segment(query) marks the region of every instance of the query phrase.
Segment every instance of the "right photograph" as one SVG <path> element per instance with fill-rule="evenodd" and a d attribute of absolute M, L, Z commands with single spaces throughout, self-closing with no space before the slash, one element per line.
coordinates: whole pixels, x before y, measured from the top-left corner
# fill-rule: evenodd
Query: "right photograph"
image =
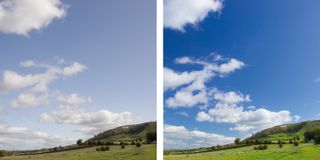
<path fill-rule="evenodd" d="M 265 0 L 261 1 L 249 0 L 164 0 L 164 129 L 164 160 L 171 160 L 313 160 L 320 159 L 320 29 L 320 1 L 316 0 Z"/>

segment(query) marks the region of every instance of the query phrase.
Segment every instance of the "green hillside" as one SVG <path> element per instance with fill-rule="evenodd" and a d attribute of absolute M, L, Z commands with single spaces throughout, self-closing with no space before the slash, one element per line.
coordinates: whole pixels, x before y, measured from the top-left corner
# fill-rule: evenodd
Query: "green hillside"
<path fill-rule="evenodd" d="M 81 149 L 73 150 L 58 152 L 42 154 L 31 155 L 17 156 L 0 157 L 1 160 L 104 160 L 108 159 L 113 160 L 156 160 L 156 145 L 154 144 L 146 144 L 148 145 L 143 145 L 139 148 L 133 145 L 129 145 L 124 148 L 126 149 L 120 149 L 122 148 L 118 145 L 114 146 L 110 146 L 110 150 L 108 151 L 102 152 L 98 152 L 96 151 L 96 147 L 92 147 Z"/>
<path fill-rule="evenodd" d="M 108 130 L 99 134 L 88 140 L 89 141 L 94 141 L 109 142 L 130 141 L 135 140 L 139 138 L 143 140 L 147 139 L 146 138 L 146 134 L 149 133 L 156 133 L 156 122 L 146 122 L 148 123 L 144 123 L 132 125 L 123 126 Z"/>
<path fill-rule="evenodd" d="M 314 121 L 307 121 L 298 123 L 281 125 L 277 126 L 257 132 L 257 133 L 246 139 L 247 140 L 274 141 L 282 140 L 283 141 L 288 141 L 296 137 L 299 137 L 300 141 L 304 139 L 304 136 L 303 136 L 306 131 L 312 131 L 315 129 L 320 129 L 320 120 L 316 120 Z"/>
<path fill-rule="evenodd" d="M 105 159 L 107 155 L 107 157 L 113 159 L 130 159 L 134 160 L 155 159 L 156 153 L 156 144 L 152 144 L 156 141 L 156 122 L 148 122 L 144 123 L 119 127 L 103 132 L 84 142 L 81 142 L 81 140 L 77 141 L 77 144 L 73 144 L 68 146 L 62 146 L 51 148 L 47 148 L 35 150 L 31 150 L 25 151 L 21 150 L 15 151 L 8 151 L 0 150 L 0 159 L 21 160 L 19 159 L 52 160 L 60 159 L 73 160 L 91 159 L 96 160 Z M 111 150 L 103 150 L 103 152 L 99 151 L 99 149 L 109 147 Z M 121 142 L 125 142 L 127 141 L 133 143 L 119 143 Z"/>
<path fill-rule="evenodd" d="M 286 144 L 282 147 L 284 148 L 280 148 L 275 144 L 271 145 L 268 145 L 268 149 L 261 151 L 257 151 L 253 149 L 254 146 L 243 147 L 234 149 L 227 149 L 218 151 L 206 152 L 195 154 L 168 155 L 165 155 L 164 158 L 166 160 L 320 160 L 320 145 L 306 144 L 301 144 L 297 147 L 291 144 Z"/>

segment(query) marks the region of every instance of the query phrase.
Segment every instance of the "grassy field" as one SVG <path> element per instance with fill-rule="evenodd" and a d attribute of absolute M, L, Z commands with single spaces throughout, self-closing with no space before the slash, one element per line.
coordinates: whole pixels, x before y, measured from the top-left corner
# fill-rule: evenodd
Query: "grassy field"
<path fill-rule="evenodd" d="M 44 154 L 25 156 L 16 156 L 0 158 L 2 160 L 156 160 L 156 145 L 152 144 L 153 145 L 143 145 L 139 148 L 138 148 L 134 145 L 128 145 L 124 148 L 126 149 L 121 149 L 121 146 L 110 146 L 110 150 L 109 151 L 101 152 L 97 152 L 95 147 L 88 148 L 68 151 L 45 154 Z"/>
<path fill-rule="evenodd" d="M 268 150 L 259 151 L 255 151 L 252 146 L 239 148 L 235 149 L 230 149 L 218 151 L 209 152 L 194 154 L 172 155 L 166 155 L 164 160 L 320 160 L 320 145 L 306 144 L 300 144 L 297 148 L 290 144 L 287 144 L 282 147 L 284 148 L 279 148 L 278 145 L 268 145 Z"/>

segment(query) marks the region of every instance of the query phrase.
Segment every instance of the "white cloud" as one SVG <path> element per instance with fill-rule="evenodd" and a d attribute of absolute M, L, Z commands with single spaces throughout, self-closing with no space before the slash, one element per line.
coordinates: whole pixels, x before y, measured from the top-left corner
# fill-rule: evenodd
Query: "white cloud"
<path fill-rule="evenodd" d="M 231 143 L 233 142 L 235 138 L 233 137 L 229 137 L 222 135 L 211 133 L 209 133 L 197 130 L 189 130 L 183 126 L 177 126 L 166 124 L 164 126 L 164 140 L 164 148 L 167 149 L 186 149 L 202 147 L 207 147 L 219 144 L 221 144 L 219 145 Z"/>
<path fill-rule="evenodd" d="M 88 68 L 86 66 L 81 64 L 77 62 L 75 62 L 70 66 L 66 66 L 68 67 L 63 68 L 63 70 L 62 74 L 68 76 L 76 74 L 85 70 L 86 69 Z"/>
<path fill-rule="evenodd" d="M 90 97 L 86 98 L 87 97 L 82 97 L 75 93 L 73 93 L 71 94 L 67 96 L 66 96 L 59 94 L 57 96 L 57 100 L 63 104 L 63 105 L 72 106 L 79 106 L 83 104 L 90 103 L 92 102 L 92 99 Z"/>
<path fill-rule="evenodd" d="M 189 24 L 192 25 L 196 25 L 207 17 L 210 12 L 220 12 L 222 8 L 223 3 L 222 0 L 165 0 L 164 3 L 164 27 L 181 31 L 184 31 L 184 27 Z"/>
<path fill-rule="evenodd" d="M 173 96 L 166 99 L 165 103 L 167 107 L 171 108 L 186 107 L 192 107 L 198 105 L 206 106 L 209 99 L 209 95 L 206 83 L 210 80 L 217 75 L 223 76 L 243 67 L 244 63 L 235 59 L 228 59 L 220 57 L 218 61 L 208 62 L 203 60 L 195 59 L 188 57 L 177 58 L 175 61 L 177 64 L 186 65 L 198 65 L 204 67 L 200 70 L 196 70 L 181 72 L 177 72 L 173 70 L 168 68 L 164 68 L 164 91 L 171 91 L 175 92 Z M 233 98 L 240 98 L 238 97 L 230 97 Z M 224 63 L 220 64 L 222 60 Z M 216 61 L 216 58 L 212 59 Z M 245 98 L 250 98 L 248 97 L 242 97 Z M 216 55 L 211 55 L 216 57 Z M 229 97 L 233 95 L 231 94 Z"/>
<path fill-rule="evenodd" d="M 63 4 L 61 0 L 6 0 L 2 0 L 0 3 L 0 31 L 6 33 L 10 33 L 27 36 L 30 31 L 35 30 L 39 30 L 47 26 L 55 19 L 62 19 L 66 14 L 66 8 L 65 4 Z"/>
<path fill-rule="evenodd" d="M 86 111 L 78 107 L 62 106 L 57 110 L 50 113 L 45 113 L 40 116 L 40 121 L 45 122 L 54 122 L 58 124 L 66 124 L 78 126 L 76 130 L 85 134 L 92 135 L 99 133 L 108 129 L 109 129 L 123 125 L 129 124 L 132 120 L 132 114 L 129 112 L 114 113 L 109 111 L 105 109 L 96 111 Z"/>
<path fill-rule="evenodd" d="M 181 91 L 177 91 L 173 98 L 172 96 L 166 100 L 166 106 L 170 108 L 185 107 L 192 107 L 198 104 L 206 104 L 208 100 L 207 99 L 207 95 L 205 91 L 200 91 L 199 93 L 195 94 L 191 91 L 189 90 L 183 90 Z"/>
<path fill-rule="evenodd" d="M 185 117 L 189 117 L 189 114 L 186 112 L 180 112 L 176 113 L 178 114 Z"/>
<path fill-rule="evenodd" d="M 223 64 L 219 66 L 219 72 L 222 73 L 230 73 L 238 69 L 240 69 L 244 67 L 244 63 L 240 61 L 233 58 L 231 58 L 228 63 Z"/>
<path fill-rule="evenodd" d="M 23 107 L 36 107 L 42 104 L 47 100 L 48 96 L 48 87 L 51 82 L 60 78 L 60 79 L 69 76 L 74 75 L 83 71 L 87 68 L 83 65 L 77 62 L 73 62 L 71 65 L 63 66 L 53 66 L 43 63 L 37 62 L 30 60 L 19 63 L 23 67 L 28 67 L 45 68 L 45 71 L 43 72 L 31 74 L 25 74 L 27 75 L 17 73 L 13 71 L 6 70 L 3 74 L 3 78 L 0 82 L 0 93 L 7 93 L 15 91 L 22 91 L 17 99 L 12 100 L 11 105 L 16 108 Z"/>
<path fill-rule="evenodd" d="M 45 104 L 48 100 L 48 95 L 46 94 L 37 95 L 32 93 L 23 93 L 19 95 L 18 98 L 11 101 L 11 106 L 15 108 L 26 107 L 36 107 L 42 104 Z"/>
<path fill-rule="evenodd" d="M 232 104 L 244 102 L 250 102 L 251 100 L 249 95 L 243 95 L 242 93 L 238 93 L 233 91 L 227 92 L 220 92 L 222 91 L 215 90 L 213 95 L 215 100 L 223 102 L 223 103 Z"/>
<path fill-rule="evenodd" d="M 62 145 L 60 146 L 74 144 L 76 140 L 65 137 L 64 137 L 54 134 L 50 134 L 45 132 L 39 131 L 34 131 L 27 129 L 29 128 L 21 127 L 14 127 L 2 124 L 0 124 L 0 147 L 4 149 L 11 150 L 20 150 L 33 149 L 37 149 L 47 147 L 52 147 Z M 32 139 L 32 141 L 26 141 L 26 139 Z"/>
<path fill-rule="evenodd" d="M 182 73 L 176 72 L 173 70 L 168 68 L 164 68 L 164 89 L 166 90 L 170 89 L 174 89 L 179 86 L 186 84 L 188 84 L 196 80 L 199 75 L 203 74 L 202 71 L 183 72 Z"/>
<path fill-rule="evenodd" d="M 276 112 L 270 111 L 266 109 L 262 108 L 255 109 L 251 106 L 249 110 L 245 110 L 241 103 L 251 101 L 249 95 L 244 96 L 243 94 L 231 91 L 232 92 L 222 92 L 217 90 L 213 92 L 216 103 L 213 108 L 209 109 L 208 112 L 200 111 L 197 115 L 196 120 L 201 122 L 206 121 L 212 122 L 233 124 L 235 127 L 230 128 L 230 130 L 248 133 L 254 133 L 260 130 L 268 128 L 273 126 L 278 125 L 289 122 L 293 120 L 298 120 L 300 116 L 292 116 L 290 112 L 285 110 Z"/>

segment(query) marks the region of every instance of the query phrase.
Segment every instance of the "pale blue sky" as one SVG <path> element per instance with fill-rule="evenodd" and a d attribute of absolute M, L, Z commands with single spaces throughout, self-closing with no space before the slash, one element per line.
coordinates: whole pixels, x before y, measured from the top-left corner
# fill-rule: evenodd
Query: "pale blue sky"
<path fill-rule="evenodd" d="M 73 62 L 77 62 L 88 67 L 84 71 L 73 76 L 56 80 L 49 85 L 50 94 L 57 90 L 64 95 L 75 93 L 83 97 L 91 97 L 92 103 L 82 105 L 81 108 L 87 111 L 106 109 L 111 112 L 118 113 L 127 111 L 132 113 L 132 123 L 156 120 L 155 93 L 156 71 L 155 73 L 156 41 L 156 1 L 151 0 L 139 0 L 77 1 L 66 0 L 62 2 L 67 6 L 65 18 L 55 19 L 47 26 L 39 30 L 33 30 L 26 36 L 10 33 L 0 33 L 0 63 L 1 81 L 4 70 L 11 70 L 23 75 L 44 72 L 44 68 L 25 68 L 18 66 L 20 62 L 28 60 L 60 66 L 55 59 L 60 58 L 67 62 L 64 67 L 69 65 Z M 73 131 L 77 125 L 38 122 L 40 114 L 49 113 L 58 109 L 59 103 L 53 99 L 49 104 L 31 108 L 14 108 L 10 106 L 10 101 L 18 96 L 22 91 L 15 91 L 0 95 L 0 105 L 3 109 L 0 119 L 0 124 L 5 124 L 11 127 L 25 127 L 34 131 L 42 131 L 51 134 L 56 134 L 74 139 L 90 137 L 89 135 Z M 30 144 L 27 148 L 35 148 L 38 144 Z M 20 149 L 13 146 L 4 146 L 10 149 Z M 3 147 L 0 140 L 0 150 Z"/>

